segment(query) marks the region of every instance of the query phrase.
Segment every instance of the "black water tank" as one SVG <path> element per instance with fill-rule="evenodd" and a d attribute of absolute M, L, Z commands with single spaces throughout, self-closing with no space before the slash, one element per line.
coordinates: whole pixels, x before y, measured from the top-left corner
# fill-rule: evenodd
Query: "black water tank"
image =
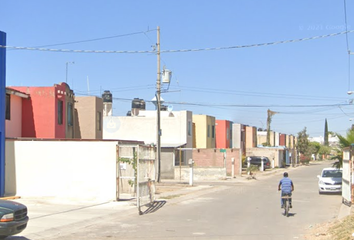
<path fill-rule="evenodd" d="M 161 105 L 160 110 L 163 111 L 167 111 L 168 107 L 169 106 L 163 105 Z"/>
<path fill-rule="evenodd" d="M 111 91 L 105 90 L 103 94 L 102 95 L 103 102 L 107 102 L 112 103 L 112 94 L 109 92 Z"/>
<path fill-rule="evenodd" d="M 146 104 L 144 100 L 143 99 L 135 98 L 132 101 L 132 109 L 138 109 L 145 110 Z"/>

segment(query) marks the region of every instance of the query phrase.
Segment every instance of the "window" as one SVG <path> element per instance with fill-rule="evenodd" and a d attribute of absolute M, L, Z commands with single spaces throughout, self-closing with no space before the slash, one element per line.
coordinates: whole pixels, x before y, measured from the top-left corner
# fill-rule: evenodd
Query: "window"
<path fill-rule="evenodd" d="M 10 98 L 11 100 L 10 94 L 6 94 L 6 109 L 5 118 L 6 120 L 10 120 L 10 114 L 11 116 L 10 111 Z"/>
<path fill-rule="evenodd" d="M 67 122 L 68 126 L 73 126 L 73 104 L 69 102 L 67 105 Z"/>
<path fill-rule="evenodd" d="M 227 130 L 226 134 L 227 132 L 227 139 L 228 141 L 230 136 L 229 135 L 230 132 L 228 128 L 227 128 L 226 132 Z"/>
<path fill-rule="evenodd" d="M 188 121 L 188 136 L 191 136 L 192 134 L 192 125 L 191 121 Z"/>
<path fill-rule="evenodd" d="M 207 137 L 210 137 L 210 125 L 208 125 L 207 128 Z"/>
<path fill-rule="evenodd" d="M 96 119 L 97 117 L 96 122 L 97 126 L 97 130 L 100 131 L 102 130 L 102 113 L 101 112 L 97 112 L 97 116 Z"/>
<path fill-rule="evenodd" d="M 58 124 L 61 125 L 63 124 L 63 102 L 64 101 L 58 100 L 58 113 L 57 111 L 58 117 Z"/>
<path fill-rule="evenodd" d="M 215 126 L 213 124 L 212 129 L 212 138 L 215 138 Z"/>

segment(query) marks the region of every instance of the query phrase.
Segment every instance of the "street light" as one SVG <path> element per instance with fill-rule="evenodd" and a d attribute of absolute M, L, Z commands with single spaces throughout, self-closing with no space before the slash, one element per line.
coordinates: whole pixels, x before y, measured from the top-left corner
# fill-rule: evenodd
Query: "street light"
<path fill-rule="evenodd" d="M 72 64 L 76 63 L 73 61 L 71 62 L 66 62 L 66 84 L 68 81 L 68 64 Z"/>

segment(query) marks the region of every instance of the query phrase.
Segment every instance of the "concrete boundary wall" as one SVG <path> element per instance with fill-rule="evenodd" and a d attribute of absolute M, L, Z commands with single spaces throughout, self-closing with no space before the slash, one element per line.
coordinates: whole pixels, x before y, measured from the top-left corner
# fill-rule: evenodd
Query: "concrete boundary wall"
<path fill-rule="evenodd" d="M 116 186 L 117 168 L 116 163 L 117 155 L 116 151 L 117 141 L 33 141 L 13 140 L 7 139 L 6 142 L 5 192 L 5 196 L 38 197 L 57 197 L 78 199 L 85 200 L 116 200 Z"/>
<path fill-rule="evenodd" d="M 240 168 L 243 166 L 240 162 L 240 149 L 193 149 L 193 158 L 195 167 L 217 167 L 225 169 L 225 174 L 231 176 L 232 172 L 232 158 L 235 161 L 234 166 L 234 174 L 237 175 L 240 173 Z"/>
<path fill-rule="evenodd" d="M 194 167 L 193 170 L 193 179 L 197 181 L 200 180 L 216 180 L 225 179 L 226 177 L 226 169 L 221 167 Z M 175 167 L 175 180 L 184 180 L 188 181 L 190 178 L 190 168 L 185 166 L 181 166 L 183 167 Z"/>

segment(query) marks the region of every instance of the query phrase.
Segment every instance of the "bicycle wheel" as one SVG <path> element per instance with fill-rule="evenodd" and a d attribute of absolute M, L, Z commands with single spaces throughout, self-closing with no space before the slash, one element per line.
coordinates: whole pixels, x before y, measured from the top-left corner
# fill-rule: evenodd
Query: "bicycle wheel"
<path fill-rule="evenodd" d="M 286 217 L 290 216 L 289 215 L 289 212 L 290 204 L 288 203 L 286 205 Z M 288 200 L 286 201 L 288 202 Z"/>
<path fill-rule="evenodd" d="M 288 214 L 288 206 L 287 199 L 285 199 L 283 200 L 284 206 L 283 205 L 284 209 L 284 216 L 287 216 Z"/>

